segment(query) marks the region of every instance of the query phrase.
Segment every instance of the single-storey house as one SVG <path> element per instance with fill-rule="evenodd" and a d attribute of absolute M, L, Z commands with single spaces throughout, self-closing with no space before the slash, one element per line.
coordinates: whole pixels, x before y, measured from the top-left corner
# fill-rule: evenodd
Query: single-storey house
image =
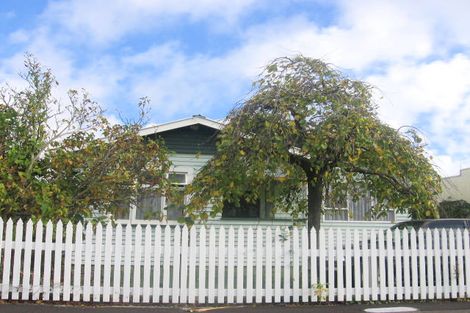
<path fill-rule="evenodd" d="M 170 159 L 173 165 L 169 174 L 173 182 L 182 188 L 191 182 L 198 172 L 214 154 L 216 150 L 216 142 L 218 133 L 225 124 L 198 114 L 188 118 L 142 129 L 141 134 L 143 136 L 162 138 L 170 153 Z M 385 217 L 375 218 L 370 215 L 370 209 L 373 204 L 370 198 L 365 198 L 355 202 L 348 199 L 335 208 L 326 209 L 323 218 L 323 225 L 327 227 L 346 226 L 353 228 L 372 227 L 388 227 L 393 223 L 408 219 L 406 214 L 400 214 L 390 211 Z M 292 218 L 287 213 L 276 213 L 270 214 L 268 205 L 261 198 L 258 204 L 247 208 L 224 208 L 224 212 L 206 222 L 209 224 L 218 225 L 273 225 L 286 226 L 294 224 Z M 181 215 L 181 211 L 169 205 L 168 201 L 163 197 L 153 194 L 139 199 L 137 205 L 130 208 L 129 212 L 117 218 L 117 222 L 137 224 L 178 224 L 177 220 Z"/>
<path fill-rule="evenodd" d="M 470 168 L 464 168 L 466 169 L 461 169 L 459 175 L 454 176 L 444 177 L 442 187 L 443 189 L 438 201 L 454 201 L 463 200 L 470 203 Z"/>

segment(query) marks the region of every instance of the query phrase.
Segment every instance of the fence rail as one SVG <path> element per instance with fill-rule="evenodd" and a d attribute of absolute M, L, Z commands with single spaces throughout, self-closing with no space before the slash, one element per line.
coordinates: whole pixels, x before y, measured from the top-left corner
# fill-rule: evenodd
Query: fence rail
<path fill-rule="evenodd" d="M 386 301 L 400 300 L 470 298 L 470 239 L 468 230 L 385 231 L 380 229 L 349 230 L 345 229 L 309 231 L 305 228 L 249 228 L 238 227 L 220 228 L 160 226 L 82 225 L 42 223 L 0 221 L 0 299 L 59 301 L 161 303 L 244 303 Z"/>

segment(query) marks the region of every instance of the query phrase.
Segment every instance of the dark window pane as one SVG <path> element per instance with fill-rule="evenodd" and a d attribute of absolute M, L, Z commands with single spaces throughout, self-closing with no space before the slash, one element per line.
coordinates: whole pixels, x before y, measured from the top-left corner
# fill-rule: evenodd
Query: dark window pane
<path fill-rule="evenodd" d="M 184 191 L 185 190 L 182 189 L 178 190 L 174 198 L 174 200 L 169 199 L 171 198 L 166 198 L 166 205 L 165 209 L 167 210 L 167 219 L 170 220 L 177 220 L 178 218 L 183 216 L 184 202 Z"/>
<path fill-rule="evenodd" d="M 176 184 L 186 184 L 186 174 L 184 173 L 170 173 L 169 175 L 169 179 L 171 183 Z"/>
<path fill-rule="evenodd" d="M 114 216 L 117 219 L 129 219 L 130 210 L 130 206 L 128 202 L 120 202 L 117 206 Z"/>
<path fill-rule="evenodd" d="M 142 194 L 138 197 L 136 207 L 136 219 L 160 219 L 161 216 L 162 200 L 161 196 L 157 193 L 152 191 L 147 192 Z"/>
<path fill-rule="evenodd" d="M 244 199 L 240 199 L 240 203 L 238 205 L 232 202 L 224 201 L 224 205 L 222 215 L 223 218 L 260 218 L 260 201 L 258 200 L 254 202 L 249 202 Z"/>

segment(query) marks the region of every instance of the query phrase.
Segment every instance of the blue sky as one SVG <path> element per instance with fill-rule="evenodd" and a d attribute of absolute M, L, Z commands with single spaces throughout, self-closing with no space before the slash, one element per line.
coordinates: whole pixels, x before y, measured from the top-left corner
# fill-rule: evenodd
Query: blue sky
<path fill-rule="evenodd" d="M 250 91 L 251 82 L 267 62 L 276 57 L 300 53 L 332 63 L 351 76 L 377 86 L 377 101 L 381 118 L 393 126 L 414 125 L 422 131 L 435 164 L 443 175 L 457 175 L 460 168 L 470 167 L 470 25 L 468 1 L 407 0 L 383 1 L 333 1 L 201 0 L 166 1 L 162 0 L 115 0 L 15 1 L 2 0 L 0 7 L 0 83 L 21 84 L 17 74 L 21 71 L 25 51 L 31 52 L 46 66 L 52 68 L 60 83 L 58 96 L 64 99 L 67 88 L 84 88 L 106 108 L 108 116 L 113 119 L 120 115 L 131 116 L 135 113 L 135 105 L 140 97 L 147 96 L 151 99 L 151 123 L 160 123 L 199 114 L 218 119 L 223 118 L 232 107 Z"/>

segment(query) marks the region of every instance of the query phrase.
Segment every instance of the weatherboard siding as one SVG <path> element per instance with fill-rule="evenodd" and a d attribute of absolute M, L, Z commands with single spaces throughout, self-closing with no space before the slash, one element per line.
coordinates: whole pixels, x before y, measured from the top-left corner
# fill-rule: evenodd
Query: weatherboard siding
<path fill-rule="evenodd" d="M 158 133 L 158 136 L 164 140 L 166 146 L 171 153 L 182 154 L 193 154 L 214 155 L 216 151 L 216 135 L 218 131 L 214 129 L 201 125 L 194 125 Z"/>

